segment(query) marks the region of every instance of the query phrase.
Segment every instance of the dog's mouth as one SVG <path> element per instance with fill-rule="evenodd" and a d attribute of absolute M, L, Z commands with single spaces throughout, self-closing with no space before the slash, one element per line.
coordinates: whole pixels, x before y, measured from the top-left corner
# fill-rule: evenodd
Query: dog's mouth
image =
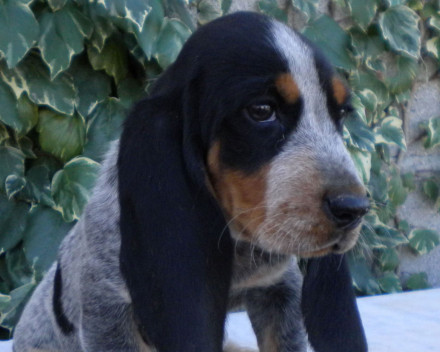
<path fill-rule="evenodd" d="M 330 226 L 317 226 L 311 230 L 295 228 L 295 226 L 286 226 L 282 230 L 279 226 L 275 226 L 269 222 L 263 223 L 254 233 L 243 231 L 234 231 L 236 239 L 245 241 L 257 246 L 262 249 L 269 252 L 285 255 L 294 255 L 303 258 L 318 257 L 333 253 L 340 254 L 347 252 L 354 246 L 358 239 L 362 222 L 362 216 L 347 227 L 335 229 Z"/>
<path fill-rule="evenodd" d="M 350 236 L 340 236 L 331 241 L 322 245 L 316 247 L 309 251 L 299 252 L 298 256 L 303 258 L 318 257 L 323 256 L 329 254 L 342 254 L 348 251 L 353 247 L 356 242 L 358 235 L 356 234 L 350 234 Z M 359 226 L 361 221 L 360 220 L 358 224 Z"/>

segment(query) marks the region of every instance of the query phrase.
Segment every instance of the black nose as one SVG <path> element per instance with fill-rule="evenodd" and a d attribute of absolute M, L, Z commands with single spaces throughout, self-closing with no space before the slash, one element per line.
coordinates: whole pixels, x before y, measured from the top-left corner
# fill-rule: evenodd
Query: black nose
<path fill-rule="evenodd" d="M 327 215 L 335 224 L 338 227 L 342 229 L 350 229 L 356 227 L 360 223 L 361 219 L 369 210 L 370 206 L 368 198 L 364 196 L 346 195 L 340 195 L 336 196 L 330 196 L 325 199 L 324 204 L 324 208 Z"/>

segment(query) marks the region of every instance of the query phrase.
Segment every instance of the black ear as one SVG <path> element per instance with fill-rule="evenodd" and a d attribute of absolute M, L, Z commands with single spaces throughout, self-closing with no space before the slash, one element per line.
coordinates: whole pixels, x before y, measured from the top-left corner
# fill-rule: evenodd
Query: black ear
<path fill-rule="evenodd" d="M 304 279 L 302 294 L 302 309 L 304 320 L 310 343 L 316 352 L 366 352 L 368 349 L 352 286 L 352 282 L 348 266 L 345 257 L 338 255 L 330 255 L 320 258 L 309 259 L 307 266 L 307 273 Z"/>
<path fill-rule="evenodd" d="M 198 124 L 180 102 L 183 95 L 190 95 L 179 89 L 166 89 L 167 85 L 173 86 L 169 72 L 163 78 L 152 97 L 139 103 L 128 118 L 120 142 L 120 150 L 118 162 L 119 180 L 121 245 L 120 266 L 131 296 L 134 315 L 144 340 L 161 352 L 211 351 L 218 352 L 222 351 L 223 327 L 226 313 L 232 261 L 232 245 L 225 220 L 219 206 L 207 187 L 204 166 L 204 153 Z"/>

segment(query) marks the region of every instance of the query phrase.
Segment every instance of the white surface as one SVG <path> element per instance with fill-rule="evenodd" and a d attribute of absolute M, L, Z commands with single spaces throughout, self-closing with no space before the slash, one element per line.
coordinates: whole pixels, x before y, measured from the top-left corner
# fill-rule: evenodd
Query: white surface
<path fill-rule="evenodd" d="M 358 305 L 367 337 L 370 352 L 440 352 L 440 289 L 430 289 L 432 290 L 417 291 L 397 294 L 358 298 Z M 234 313 L 229 316 L 227 328 L 227 338 L 239 346 L 256 348 L 256 340 L 246 313 Z"/>
<path fill-rule="evenodd" d="M 429 289 L 431 290 L 416 291 L 405 293 L 362 298 L 358 300 L 358 306 L 361 314 L 369 345 L 369 352 L 417 352 L 440 351 L 440 289 Z"/>
<path fill-rule="evenodd" d="M 429 289 L 431 290 L 417 291 L 397 294 L 368 297 L 358 299 L 358 304 L 366 333 L 370 352 L 440 352 L 440 289 Z M 246 313 L 233 313 L 228 316 L 226 332 L 227 340 L 232 342 L 236 345 L 253 349 L 257 348 L 256 339 Z M 7 341 L 0 344 L 0 352 L 11 352 L 11 342 Z"/>

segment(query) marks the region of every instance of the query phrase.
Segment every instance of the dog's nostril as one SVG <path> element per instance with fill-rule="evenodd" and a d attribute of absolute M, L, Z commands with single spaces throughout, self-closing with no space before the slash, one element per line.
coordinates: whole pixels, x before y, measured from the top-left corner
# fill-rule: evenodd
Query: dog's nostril
<path fill-rule="evenodd" d="M 335 196 L 327 197 L 324 202 L 324 208 L 327 215 L 335 224 L 338 228 L 349 228 L 357 226 L 362 218 L 369 210 L 370 206 L 368 198 L 363 196 L 345 195 Z"/>

